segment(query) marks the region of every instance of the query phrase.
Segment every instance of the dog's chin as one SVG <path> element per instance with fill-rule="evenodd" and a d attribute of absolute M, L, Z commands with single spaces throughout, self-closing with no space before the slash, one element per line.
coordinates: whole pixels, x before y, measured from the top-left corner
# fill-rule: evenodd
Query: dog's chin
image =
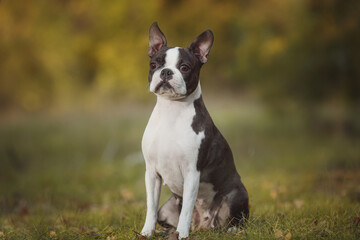
<path fill-rule="evenodd" d="M 153 92 L 158 96 L 160 96 L 168 99 L 175 100 L 181 99 L 187 96 L 185 95 L 187 94 L 181 94 L 176 92 L 176 91 L 173 87 L 164 85 L 166 86 L 162 86 L 159 88 L 155 90 L 157 91 Z"/>

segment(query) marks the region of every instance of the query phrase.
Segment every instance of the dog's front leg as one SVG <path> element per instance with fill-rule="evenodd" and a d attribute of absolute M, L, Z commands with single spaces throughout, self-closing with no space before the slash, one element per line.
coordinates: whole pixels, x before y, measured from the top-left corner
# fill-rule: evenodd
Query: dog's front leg
<path fill-rule="evenodd" d="M 147 169 L 145 173 L 145 181 L 147 197 L 147 210 L 145 223 L 141 233 L 144 236 L 151 236 L 153 231 L 155 230 L 155 226 L 157 221 L 157 212 L 159 201 L 160 194 L 161 190 L 161 178 L 157 175 L 155 171 L 150 171 L 152 170 Z"/>
<path fill-rule="evenodd" d="M 199 185 L 200 176 L 200 172 L 196 170 L 191 171 L 185 175 L 184 181 L 183 192 L 183 200 L 182 209 L 180 214 L 179 221 L 177 228 L 177 232 L 179 233 L 179 239 L 185 238 L 188 237 L 191 223 L 194 206 L 197 197 Z"/>

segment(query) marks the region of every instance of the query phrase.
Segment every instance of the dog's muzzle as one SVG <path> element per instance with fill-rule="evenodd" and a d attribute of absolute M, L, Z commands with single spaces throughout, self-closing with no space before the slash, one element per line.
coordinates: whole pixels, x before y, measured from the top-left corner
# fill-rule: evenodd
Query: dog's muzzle
<path fill-rule="evenodd" d="M 168 81 L 164 81 L 164 80 L 162 81 L 156 86 L 155 91 L 157 94 L 161 88 L 166 91 L 167 90 L 173 89 L 173 88 Z"/>

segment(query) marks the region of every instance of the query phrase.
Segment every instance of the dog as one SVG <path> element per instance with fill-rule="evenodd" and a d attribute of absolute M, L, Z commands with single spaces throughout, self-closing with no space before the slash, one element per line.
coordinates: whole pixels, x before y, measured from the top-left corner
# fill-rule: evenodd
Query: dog
<path fill-rule="evenodd" d="M 151 26 L 149 32 L 149 46 L 148 55 L 151 59 L 148 78 L 150 91 L 157 96 L 157 101 L 147 125 L 142 140 L 142 150 L 146 165 L 145 179 L 147 199 L 147 210 L 145 223 L 140 235 L 148 237 L 152 235 L 157 222 L 162 226 L 175 228 L 179 239 L 188 238 L 190 229 L 209 229 L 239 226 L 249 216 L 248 194 L 236 169 L 231 150 L 226 140 L 215 126 L 203 102 L 199 78 L 201 67 L 207 62 L 214 39 L 212 30 L 206 30 L 193 41 L 188 48 L 174 47 L 168 47 L 166 38 L 155 21 Z M 159 200 L 162 182 L 169 187 L 173 194 L 158 211 Z"/>

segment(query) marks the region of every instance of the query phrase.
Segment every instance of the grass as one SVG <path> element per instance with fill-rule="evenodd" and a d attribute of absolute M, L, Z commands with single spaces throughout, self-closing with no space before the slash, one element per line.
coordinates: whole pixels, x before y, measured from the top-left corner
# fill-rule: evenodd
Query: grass
<path fill-rule="evenodd" d="M 141 106 L 124 106 L 116 110 L 106 110 L 95 113 L 74 113 L 55 116 L 49 115 L 34 115 L 1 120 L 0 131 L 0 239 L 135 239 L 134 231 L 140 232 L 145 216 L 145 201 L 144 166 L 140 149 L 141 137 L 151 110 L 151 105 Z M 191 232 L 191 239 L 360 239 L 360 144 L 359 136 L 348 137 L 338 133 L 331 134 L 308 129 L 306 124 L 295 114 L 278 116 L 270 113 L 257 104 L 231 100 L 227 104 L 211 102 L 207 105 L 216 123 L 231 145 L 236 161 L 237 168 L 250 195 L 251 215 L 246 229 L 235 234 L 217 231 Z M 163 187 L 161 204 L 169 197 L 170 192 Z M 158 233 L 153 239 L 167 238 Z"/>

